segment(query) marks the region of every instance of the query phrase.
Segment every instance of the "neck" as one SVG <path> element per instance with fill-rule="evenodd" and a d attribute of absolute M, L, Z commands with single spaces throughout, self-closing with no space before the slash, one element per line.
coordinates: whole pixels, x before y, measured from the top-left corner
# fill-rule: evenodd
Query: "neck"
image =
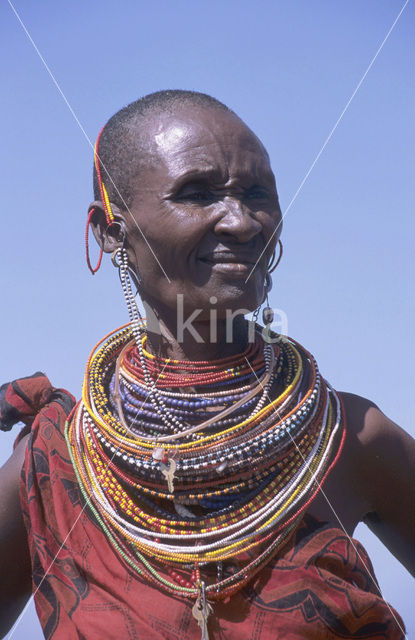
<path fill-rule="evenodd" d="M 251 338 L 250 323 L 241 315 L 234 318 L 231 327 L 229 321 L 223 320 L 218 320 L 213 330 L 210 321 L 194 322 L 190 328 L 184 328 L 178 327 L 174 319 L 163 318 L 158 315 L 156 325 L 147 317 L 148 349 L 161 358 L 172 358 L 180 360 L 214 360 L 240 353 L 246 349 L 248 342 Z"/>

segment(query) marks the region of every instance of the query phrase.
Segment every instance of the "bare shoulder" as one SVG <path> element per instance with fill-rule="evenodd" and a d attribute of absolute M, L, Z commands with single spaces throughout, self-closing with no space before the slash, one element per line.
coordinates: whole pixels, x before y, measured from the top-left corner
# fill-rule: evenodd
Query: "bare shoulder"
<path fill-rule="evenodd" d="M 0 484 L 1 488 L 0 497 L 0 633 L 1 637 L 7 632 L 21 611 L 31 592 L 31 580 L 30 559 L 25 528 L 20 505 L 19 492 L 19 480 L 24 459 L 28 435 L 20 442 L 8 460 L 0 470 Z"/>
<path fill-rule="evenodd" d="M 385 443 L 390 441 L 397 445 L 399 443 L 411 446 L 411 444 L 415 446 L 415 440 L 403 429 L 386 416 L 375 403 L 361 396 L 355 394 L 343 392 L 339 392 L 340 397 L 342 398 L 345 409 L 348 428 L 359 440 L 364 445 L 371 445 Z"/>
<path fill-rule="evenodd" d="M 383 471 L 392 483 L 393 478 L 404 480 L 407 489 L 411 488 L 415 478 L 415 441 L 406 431 L 391 420 L 371 401 L 358 395 L 343 392 L 339 394 L 343 401 L 346 417 L 346 421 L 349 437 L 353 444 L 354 453 L 364 465 L 364 471 L 370 474 Z M 377 485 L 371 477 L 374 493 L 378 495 Z M 412 490 L 415 492 L 415 485 Z"/>
<path fill-rule="evenodd" d="M 391 420 L 371 401 L 351 393 L 339 393 L 344 403 L 349 439 L 349 446 L 353 454 L 354 470 L 368 506 L 364 521 L 411 573 L 415 576 L 415 441 L 406 431 Z"/>

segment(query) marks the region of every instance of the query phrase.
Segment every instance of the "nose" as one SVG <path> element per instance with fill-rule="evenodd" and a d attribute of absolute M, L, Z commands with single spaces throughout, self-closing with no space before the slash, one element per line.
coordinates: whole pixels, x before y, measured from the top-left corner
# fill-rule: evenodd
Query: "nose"
<path fill-rule="evenodd" d="M 254 218 L 249 210 L 238 198 L 227 196 L 220 203 L 220 210 L 221 216 L 215 224 L 214 230 L 217 235 L 222 235 L 233 236 L 238 242 L 243 243 L 248 242 L 263 230 L 260 222 Z"/>

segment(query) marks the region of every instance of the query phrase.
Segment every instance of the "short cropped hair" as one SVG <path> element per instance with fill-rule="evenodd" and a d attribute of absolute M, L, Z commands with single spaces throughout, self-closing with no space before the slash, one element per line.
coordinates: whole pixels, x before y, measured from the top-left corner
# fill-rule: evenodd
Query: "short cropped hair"
<path fill-rule="evenodd" d="M 98 150 L 102 179 L 105 185 L 110 201 L 121 209 L 131 206 L 134 195 L 132 191 L 132 179 L 137 177 L 139 171 L 140 159 L 145 157 L 145 151 L 139 133 L 139 128 L 147 116 L 157 113 L 171 112 L 184 105 L 211 107 L 233 113 L 229 108 L 218 100 L 206 94 L 198 92 L 185 90 L 161 90 L 147 95 L 129 104 L 112 116 L 103 129 L 100 137 Z M 94 199 L 98 201 L 101 197 L 96 170 L 94 165 L 93 178 Z"/>

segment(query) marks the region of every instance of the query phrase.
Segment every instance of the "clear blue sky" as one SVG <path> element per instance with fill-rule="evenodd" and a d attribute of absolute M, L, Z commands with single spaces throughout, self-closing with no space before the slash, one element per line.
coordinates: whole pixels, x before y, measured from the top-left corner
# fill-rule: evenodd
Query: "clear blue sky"
<path fill-rule="evenodd" d="M 262 139 L 270 153 L 284 210 L 291 200 L 404 3 L 396 0 L 292 0 L 224 0 L 185 0 L 60 2 L 17 0 L 14 5 L 90 139 L 94 140 L 103 123 L 121 106 L 149 92 L 164 88 L 190 88 L 210 93 L 232 107 Z M 413 82 L 415 5 L 410 1 L 287 215 L 283 233 L 285 255 L 276 275 L 271 301 L 288 315 L 288 332 L 314 353 L 325 377 L 337 388 L 370 397 L 393 419 L 414 435 L 414 230 L 415 90 Z M 2 195 L 1 289 L 2 293 L 0 381 L 4 381 L 40 370 L 46 371 L 53 382 L 79 396 L 83 370 L 90 349 L 108 330 L 126 321 L 127 316 L 114 269 L 108 265 L 92 279 L 85 266 L 83 242 L 85 214 L 91 195 L 92 150 L 6 1 L 0 7 L 2 153 L 1 157 Z M 368 549 L 385 596 L 400 611 L 408 627 L 408 638 L 415 638 L 415 581 L 361 524 L 355 534 Z M 43 637 L 31 608 L 14 634 L 13 640 Z M 0 435 L 0 462 L 9 455 L 14 434 Z"/>

